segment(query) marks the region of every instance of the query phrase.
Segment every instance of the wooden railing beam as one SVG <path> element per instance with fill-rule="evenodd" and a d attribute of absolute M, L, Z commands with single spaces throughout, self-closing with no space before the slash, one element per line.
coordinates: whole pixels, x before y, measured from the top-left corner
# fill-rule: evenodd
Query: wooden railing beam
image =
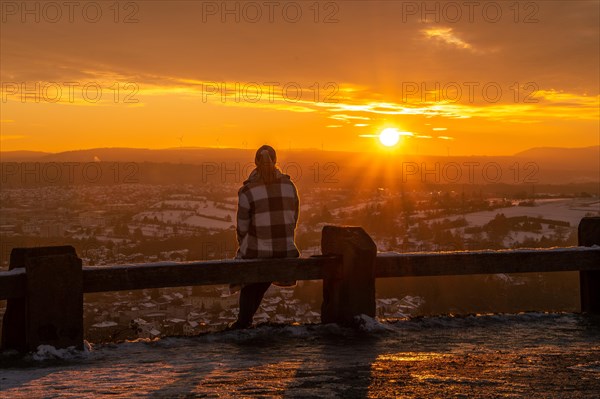
<path fill-rule="evenodd" d="M 375 273 L 377 278 L 464 275 L 511 273 L 533 273 L 575 271 L 584 270 L 600 270 L 600 248 L 589 248 L 573 247 L 567 248 L 495 251 L 483 251 L 428 253 L 400 254 L 389 253 L 377 255 Z"/>
<path fill-rule="evenodd" d="M 164 263 L 156 264 L 83 267 L 83 289 L 85 293 L 153 288 L 255 282 L 269 281 L 284 280 L 317 280 L 333 275 L 337 272 L 336 266 L 342 259 L 331 256 L 317 256 L 305 258 L 241 261 L 232 260 L 182 263 Z M 375 261 L 375 278 L 434 276 L 480 274 L 561 272 L 562 271 L 589 271 L 600 270 L 600 247 L 573 247 L 569 248 L 517 250 L 399 254 L 395 253 L 378 254 Z M 7 272 L 0 272 L 0 299 L 24 297 L 26 276 L 23 269 L 17 269 Z"/>
<path fill-rule="evenodd" d="M 339 260 L 334 257 L 312 257 L 308 258 L 292 258 L 278 259 L 212 261 L 184 263 L 174 263 L 120 266 L 94 267 L 84 267 L 83 274 L 83 288 L 85 293 L 153 288 L 226 284 L 238 284 L 275 281 L 308 280 L 322 279 L 325 274 L 333 271 Z"/>

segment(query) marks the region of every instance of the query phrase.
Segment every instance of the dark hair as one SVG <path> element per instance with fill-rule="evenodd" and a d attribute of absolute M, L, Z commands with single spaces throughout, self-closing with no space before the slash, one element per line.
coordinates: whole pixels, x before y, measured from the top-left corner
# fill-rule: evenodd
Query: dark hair
<path fill-rule="evenodd" d="M 262 145 L 257 151 L 255 157 L 255 162 L 258 171 L 263 181 L 268 184 L 275 180 L 276 176 L 276 169 L 275 165 L 276 161 L 276 152 L 271 146 L 267 145 Z"/>

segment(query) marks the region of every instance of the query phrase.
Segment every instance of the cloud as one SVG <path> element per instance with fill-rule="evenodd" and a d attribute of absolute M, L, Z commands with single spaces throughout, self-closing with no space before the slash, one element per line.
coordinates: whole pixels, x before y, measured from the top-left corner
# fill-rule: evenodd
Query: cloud
<path fill-rule="evenodd" d="M 428 39 L 436 39 L 441 41 L 447 44 L 455 46 L 462 49 L 474 50 L 472 45 L 466 42 L 453 33 L 453 28 L 432 28 L 420 30 Z"/>
<path fill-rule="evenodd" d="M 534 91 L 523 89 L 515 103 L 514 92 L 507 89 L 502 101 L 496 103 L 480 102 L 423 101 L 415 96 L 414 100 L 388 98 L 375 87 L 340 84 L 339 96 L 328 101 L 315 101 L 315 92 L 304 83 L 302 94 L 297 98 L 284 94 L 280 87 L 272 92 L 265 86 L 256 102 L 250 101 L 244 96 L 254 99 L 255 95 L 230 89 L 244 86 L 244 82 L 220 82 L 196 80 L 183 77 L 148 75 L 133 77 L 105 71 L 87 70 L 86 73 L 97 76 L 96 82 L 106 89 L 101 101 L 94 103 L 77 96 L 73 102 L 65 93 L 58 104 L 67 105 L 139 107 L 152 102 L 153 98 L 168 96 L 176 99 L 177 103 L 194 102 L 209 103 L 216 106 L 253 108 L 300 113 L 320 113 L 329 119 L 350 124 L 366 125 L 365 121 L 379 121 L 388 116 L 410 116 L 441 117 L 451 119 L 481 118 L 496 121 L 519 123 L 536 123 L 543 120 L 560 118 L 564 119 L 597 120 L 600 96 L 580 94 L 563 90 L 538 88 Z M 134 98 L 141 101 L 131 104 L 124 102 L 125 96 L 133 93 L 130 88 L 120 91 L 121 102 L 114 103 L 114 90 L 109 89 L 113 80 L 129 79 L 136 82 Z M 20 103 L 20 95 L 8 96 L 8 102 Z M 2 124 L 14 123 L 13 119 L 3 119 Z M 444 131 L 448 128 L 438 127 L 433 131 Z M 465 94 L 464 101 L 469 100 Z M 339 126 L 335 123 L 328 126 Z M 378 100 L 386 97 L 386 101 Z"/>
<path fill-rule="evenodd" d="M 370 120 L 370 118 L 369 117 L 353 115 L 340 114 L 336 114 L 328 117 L 328 118 L 341 121 L 348 122 L 353 119 L 358 120 Z"/>

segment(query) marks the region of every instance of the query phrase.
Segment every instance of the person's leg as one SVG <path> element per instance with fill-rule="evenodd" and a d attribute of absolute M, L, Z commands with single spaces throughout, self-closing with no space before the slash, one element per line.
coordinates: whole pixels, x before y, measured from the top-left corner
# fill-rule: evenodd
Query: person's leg
<path fill-rule="evenodd" d="M 265 293 L 272 284 L 268 282 L 266 283 L 257 283 L 245 285 L 240 292 L 239 311 L 238 319 L 236 323 L 238 328 L 245 328 L 252 325 L 254 315 L 258 309 Z"/>

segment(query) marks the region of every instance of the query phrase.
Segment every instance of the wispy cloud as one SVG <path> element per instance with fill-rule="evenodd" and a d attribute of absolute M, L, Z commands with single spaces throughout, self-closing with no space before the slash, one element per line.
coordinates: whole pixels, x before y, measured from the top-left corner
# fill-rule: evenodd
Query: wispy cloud
<path fill-rule="evenodd" d="M 474 50 L 473 46 L 460 38 L 454 33 L 452 28 L 432 28 L 428 29 L 424 29 L 421 31 L 425 36 L 426 38 L 431 39 L 439 40 L 447 44 L 463 49 Z"/>
<path fill-rule="evenodd" d="M 509 95 L 511 102 L 490 103 L 486 102 L 426 101 L 416 98 L 412 101 L 385 98 L 373 88 L 346 83 L 338 83 L 336 97 L 324 102 L 325 93 L 321 93 L 319 101 L 315 101 L 315 92 L 305 85 L 300 96 L 292 98 L 292 93 L 287 98 L 280 88 L 270 91 L 264 88 L 257 101 L 248 101 L 257 97 L 256 93 L 241 91 L 235 87 L 244 87 L 244 82 L 219 82 L 198 80 L 172 76 L 141 75 L 137 76 L 102 71 L 86 70 L 85 75 L 107 88 L 116 81 L 137 82 L 134 98 L 141 99 L 138 104 L 121 104 L 114 101 L 115 92 L 107 89 L 100 103 L 91 103 L 77 97 L 74 102 L 60 101 L 61 105 L 105 106 L 110 105 L 142 106 L 157 97 L 170 97 L 179 103 L 192 101 L 212 104 L 217 106 L 253 108 L 296 113 L 314 113 L 322 115 L 324 119 L 323 127 L 333 128 L 374 125 L 388 118 L 418 116 L 427 118 L 466 119 L 474 118 L 511 123 L 530 124 L 549 119 L 560 119 L 598 120 L 599 114 L 600 96 L 579 94 L 549 89 L 539 89 L 532 93 L 525 93 L 516 101 Z M 470 45 L 456 36 L 450 28 L 424 29 L 428 38 L 437 39 L 459 47 L 473 49 Z M 123 101 L 125 95 L 132 94 L 132 87 L 118 93 Z M 8 101 L 20 102 L 20 95 L 8 95 Z M 2 119 L 1 124 L 15 123 L 13 119 Z M 446 131 L 446 127 L 430 127 L 434 131 Z"/>
<path fill-rule="evenodd" d="M 369 117 L 353 115 L 340 114 L 336 114 L 328 117 L 328 118 L 332 119 L 346 122 L 350 122 L 350 120 L 370 120 L 370 118 Z"/>
<path fill-rule="evenodd" d="M 87 69 L 80 71 L 80 76 L 85 76 L 85 81 L 92 81 L 102 87 L 102 99 L 96 103 L 88 101 L 79 94 L 71 101 L 65 88 L 59 103 L 65 105 L 105 106 L 112 105 L 142 106 L 156 96 L 177 96 L 180 101 L 192 100 L 230 107 L 243 107 L 262 108 L 301 113 L 325 111 L 328 118 L 341 122 L 349 123 L 378 119 L 383 115 L 411 115 L 438 116 L 455 119 L 462 119 L 476 117 L 520 121 L 524 123 L 545 118 L 597 119 L 599 115 L 600 95 L 584 95 L 557 90 L 540 88 L 532 92 L 525 90 L 516 102 L 510 97 L 511 102 L 485 103 L 466 103 L 446 101 L 423 101 L 419 97 L 413 101 L 396 101 L 388 99 L 381 101 L 382 94 L 374 91 L 372 87 L 345 82 L 335 83 L 336 95 L 330 98 L 331 90 L 321 90 L 315 99 L 315 89 L 302 84 L 301 95 L 296 98 L 293 90 L 286 96 L 281 87 L 271 88 L 263 85 L 258 89 L 263 91 L 258 95 L 245 87 L 246 82 L 200 80 L 176 76 L 145 74 L 134 75 L 111 71 Z M 471 45 L 457 36 L 451 28 L 431 28 L 422 30 L 426 37 L 467 49 L 474 49 Z M 21 102 L 20 94 L 1 93 L 10 101 Z M 0 123 L 14 123 L 13 119 L 2 119 Z M 120 82 L 119 92 L 115 92 L 115 82 Z M 140 100 L 136 103 L 130 103 L 125 99 Z M 432 128 L 439 131 L 445 128 Z M 39 82 L 42 87 L 45 82 Z M 2 89 L 8 90 L 4 85 Z"/>

